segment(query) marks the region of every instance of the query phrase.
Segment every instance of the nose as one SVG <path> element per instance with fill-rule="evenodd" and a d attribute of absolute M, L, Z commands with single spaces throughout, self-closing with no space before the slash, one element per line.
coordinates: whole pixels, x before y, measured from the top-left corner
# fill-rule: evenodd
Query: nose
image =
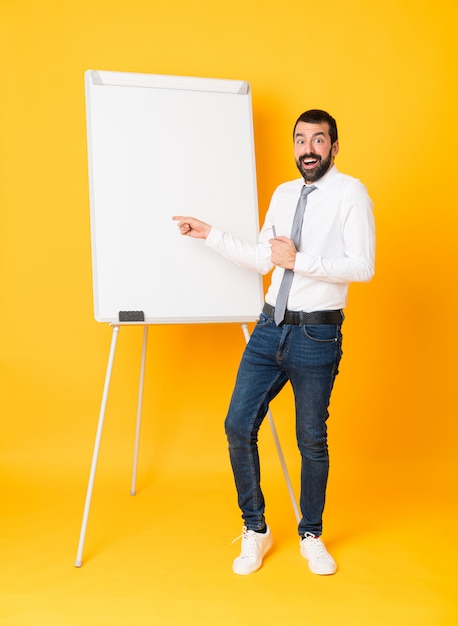
<path fill-rule="evenodd" d="M 304 141 L 301 146 L 301 155 L 308 154 L 310 154 L 314 152 L 312 140 L 304 140 Z"/>

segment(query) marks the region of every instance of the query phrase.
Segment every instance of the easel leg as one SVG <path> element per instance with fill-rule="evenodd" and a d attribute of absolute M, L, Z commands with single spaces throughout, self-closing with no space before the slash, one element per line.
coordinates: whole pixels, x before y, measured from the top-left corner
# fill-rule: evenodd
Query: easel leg
<path fill-rule="evenodd" d="M 145 369 L 147 348 L 148 332 L 148 327 L 146 324 L 144 327 L 140 375 L 137 406 L 136 429 L 134 450 L 134 454 L 131 489 L 130 495 L 134 496 L 136 493 L 136 484 L 138 460 L 139 446 L 140 437 L 141 419 Z"/>
<path fill-rule="evenodd" d="M 299 523 L 301 518 L 292 486 L 284 457 L 273 419 L 270 409 L 267 410 L 267 415 L 274 440 L 277 450 L 287 486 L 293 508 L 297 522 Z M 247 344 L 249 340 L 249 336 L 248 329 L 246 324 L 242 324 L 242 328 Z"/>
<path fill-rule="evenodd" d="M 80 568 L 82 564 L 82 556 L 91 501 L 99 451 L 107 402 L 115 353 L 119 330 L 119 326 L 114 326 L 113 330 L 110 350 L 106 373 L 103 393 L 99 416 L 98 426 L 96 436 L 93 453 L 90 474 L 87 491 L 82 523 L 75 566 Z"/>

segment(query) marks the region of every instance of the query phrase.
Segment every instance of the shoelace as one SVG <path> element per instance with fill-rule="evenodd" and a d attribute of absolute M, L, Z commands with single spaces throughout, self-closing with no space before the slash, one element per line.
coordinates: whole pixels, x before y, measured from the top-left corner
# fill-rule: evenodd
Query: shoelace
<path fill-rule="evenodd" d="M 242 547 L 240 557 L 248 557 L 246 558 L 254 557 L 256 552 L 257 546 L 255 535 L 253 531 L 250 531 L 244 527 L 241 535 L 235 538 L 231 543 L 231 545 L 240 539 L 242 539 Z"/>
<path fill-rule="evenodd" d="M 312 533 L 305 533 L 304 538 L 306 542 L 307 548 L 310 552 L 313 558 L 328 558 L 328 555 L 324 546 L 322 542 L 319 537 L 315 537 Z"/>

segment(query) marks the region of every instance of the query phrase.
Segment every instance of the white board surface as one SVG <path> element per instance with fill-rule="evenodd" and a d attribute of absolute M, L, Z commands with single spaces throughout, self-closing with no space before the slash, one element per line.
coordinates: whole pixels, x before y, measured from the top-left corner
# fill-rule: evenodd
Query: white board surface
<path fill-rule="evenodd" d="M 90 70 L 85 73 L 94 303 L 96 321 L 119 323 L 119 311 L 143 311 L 145 323 L 243 322 L 256 320 L 263 303 L 262 279 L 256 272 L 237 266 L 206 247 L 203 241 L 181 236 L 172 215 L 192 215 L 252 243 L 256 243 L 259 229 L 250 84 L 242 81 L 140 74 Z"/>

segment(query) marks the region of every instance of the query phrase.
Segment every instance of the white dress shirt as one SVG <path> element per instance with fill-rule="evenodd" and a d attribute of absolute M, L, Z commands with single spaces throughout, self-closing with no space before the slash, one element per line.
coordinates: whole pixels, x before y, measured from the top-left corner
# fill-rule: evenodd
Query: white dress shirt
<path fill-rule="evenodd" d="M 369 281 L 374 273 L 375 245 L 375 229 L 372 202 L 364 185 L 357 179 L 341 173 L 334 166 L 315 184 L 316 188 L 308 197 L 294 270 L 294 278 L 287 305 L 288 310 L 310 312 L 314 311 L 342 309 L 346 306 L 349 283 Z M 212 226 L 205 244 L 235 263 L 265 274 L 274 269 L 271 282 L 266 295 L 266 302 L 274 306 L 284 270 L 273 266 L 269 241 L 273 236 L 273 225 L 277 236 L 283 235 L 290 238 L 293 219 L 304 181 L 299 179 L 279 185 L 273 194 L 257 244 L 248 244 Z"/>

